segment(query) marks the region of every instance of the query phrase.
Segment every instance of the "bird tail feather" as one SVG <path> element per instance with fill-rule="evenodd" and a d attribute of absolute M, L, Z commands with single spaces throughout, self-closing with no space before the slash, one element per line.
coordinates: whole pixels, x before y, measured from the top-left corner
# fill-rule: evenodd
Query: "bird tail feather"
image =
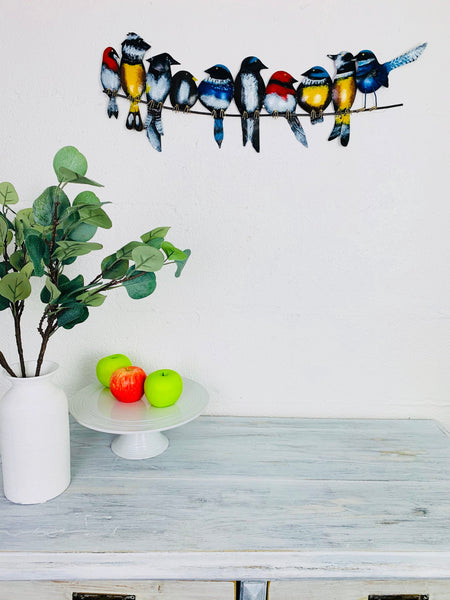
<path fill-rule="evenodd" d="M 424 43 L 411 50 L 393 59 L 385 64 L 387 71 L 389 72 L 394 69 L 414 61 L 418 59 L 425 49 L 428 43 Z"/>
<path fill-rule="evenodd" d="M 220 148 L 222 144 L 224 136 L 223 125 L 223 118 L 214 117 L 214 138 L 219 147 Z"/>
<path fill-rule="evenodd" d="M 348 145 L 350 137 L 350 122 L 346 123 L 343 123 L 342 126 L 340 139 L 341 145 L 345 147 Z"/>
<path fill-rule="evenodd" d="M 139 109 L 139 105 L 138 102 L 132 101 L 127 118 L 126 123 L 126 127 L 130 130 L 134 129 L 140 132 L 143 128 L 143 124 Z"/>
<path fill-rule="evenodd" d="M 251 137 L 252 145 L 256 152 L 260 152 L 260 130 L 259 121 L 260 121 L 259 117 L 256 117 L 251 120 L 252 124 L 252 128 Z"/>
<path fill-rule="evenodd" d="M 343 118 L 342 114 L 336 114 L 335 119 L 335 121 L 333 129 L 330 134 L 328 140 L 330 141 L 340 137 L 341 133 Z"/>
<path fill-rule="evenodd" d="M 241 118 L 242 138 L 243 142 L 243 146 L 247 146 L 246 145 L 249 139 L 249 122 L 248 124 L 249 119 L 243 116 Z"/>
<path fill-rule="evenodd" d="M 108 116 L 110 119 L 113 115 L 117 120 L 119 112 L 119 111 L 116 98 L 115 96 L 111 96 L 109 100 L 107 111 Z"/>
<path fill-rule="evenodd" d="M 145 127 L 147 128 L 150 122 L 153 122 L 154 126 L 161 136 L 163 133 L 163 128 L 161 115 L 162 112 L 160 108 L 151 107 L 149 103 L 147 110 L 147 115 L 145 123 Z"/>
<path fill-rule="evenodd" d="M 162 150 L 161 141 L 161 136 L 153 117 L 147 114 L 146 125 L 146 134 L 149 141 L 153 148 L 159 152 L 163 151 Z"/>
<path fill-rule="evenodd" d="M 286 117 L 288 121 L 292 131 L 295 135 L 296 139 L 306 147 L 308 147 L 306 136 L 300 121 L 296 115 L 290 117 L 290 118 Z"/>

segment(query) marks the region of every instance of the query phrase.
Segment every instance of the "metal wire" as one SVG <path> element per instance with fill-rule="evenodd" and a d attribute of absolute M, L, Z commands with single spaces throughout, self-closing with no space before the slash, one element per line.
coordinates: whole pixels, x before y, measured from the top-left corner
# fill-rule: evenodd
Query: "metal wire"
<path fill-rule="evenodd" d="M 373 112 L 380 110 L 402 107 L 404 103 L 398 103 L 389 105 L 368 108 L 354 109 L 347 111 L 348 113 L 352 114 L 356 113 Z M 172 107 L 163 105 L 162 109 L 183 113 L 201 115 L 211 116 L 212 112 L 194 110 L 182 111 Z M 309 113 L 303 112 L 301 113 L 290 113 L 291 118 L 294 115 L 300 118 L 310 118 Z M 223 117 L 231 117 L 240 118 L 244 115 L 237 113 L 232 113 L 224 112 Z M 336 112 L 324 112 L 322 116 L 336 116 Z M 275 117 L 271 114 L 259 113 L 259 117 Z M 126 95 L 117 93 L 116 96 L 121 98 L 128 99 Z M 145 100 L 139 100 L 140 103 L 145 104 L 150 104 Z M 108 94 L 107 90 L 103 90 L 104 94 Z M 278 116 L 284 116 L 281 112 Z"/>

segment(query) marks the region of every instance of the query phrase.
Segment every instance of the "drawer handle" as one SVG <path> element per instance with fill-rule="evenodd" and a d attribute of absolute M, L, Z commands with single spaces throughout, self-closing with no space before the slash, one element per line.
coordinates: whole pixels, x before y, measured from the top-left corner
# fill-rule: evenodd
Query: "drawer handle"
<path fill-rule="evenodd" d="M 421 594 L 405 594 L 383 595 L 378 595 L 369 595 L 367 600 L 429 600 L 429 597 L 426 593 L 425 595 Z"/>
<path fill-rule="evenodd" d="M 135 595 L 108 594 L 102 593 L 84 593 L 74 592 L 72 595 L 72 600 L 137 600 Z"/>

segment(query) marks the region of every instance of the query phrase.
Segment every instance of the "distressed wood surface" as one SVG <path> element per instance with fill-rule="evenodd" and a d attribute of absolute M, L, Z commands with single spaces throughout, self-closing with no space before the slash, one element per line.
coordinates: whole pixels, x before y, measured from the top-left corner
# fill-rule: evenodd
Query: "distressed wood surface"
<path fill-rule="evenodd" d="M 109 448 L 111 437 L 72 424 L 72 484 L 63 495 L 43 505 L 19 506 L 0 498 L 0 579 L 203 579 L 364 578 L 450 578 L 450 440 L 435 422 L 424 420 L 332 420 L 212 417 L 202 417 L 182 428 L 166 432 L 171 442 L 168 451 L 153 459 L 129 462 L 114 455 Z"/>
<path fill-rule="evenodd" d="M 234 591 L 235 587 L 233 582 L 177 581 L 124 581 L 120 582 L 102 581 L 70 581 L 64 582 L 46 581 L 0 581 L 0 600 L 72 600 L 72 593 L 82 593 L 116 595 L 136 595 L 138 600 L 234 600 L 235 595 Z"/>

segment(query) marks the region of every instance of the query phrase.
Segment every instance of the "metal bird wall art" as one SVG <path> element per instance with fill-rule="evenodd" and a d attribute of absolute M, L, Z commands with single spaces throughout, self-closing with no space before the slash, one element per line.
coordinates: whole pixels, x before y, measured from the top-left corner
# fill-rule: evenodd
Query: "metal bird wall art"
<path fill-rule="evenodd" d="M 224 117 L 239 117 L 241 123 L 243 147 L 249 142 L 256 152 L 260 153 L 260 135 L 261 117 L 280 116 L 286 119 L 295 137 L 304 147 L 308 147 L 307 138 L 299 118 L 307 117 L 312 125 L 324 122 L 324 116 L 334 116 L 334 125 L 328 137 L 329 141 L 338 139 L 343 147 L 348 146 L 350 138 L 350 116 L 352 112 L 369 111 L 403 106 L 399 104 L 378 107 L 377 91 L 381 88 L 389 86 L 389 75 L 392 70 L 417 60 L 425 50 L 427 43 L 423 43 L 387 62 L 380 63 L 372 50 L 362 50 L 355 54 L 346 50 L 327 55 L 333 62 L 335 71 L 332 77 L 323 66 L 316 66 L 302 72 L 300 81 L 284 70 L 275 71 L 266 84 L 261 74 L 267 67 L 257 56 L 249 56 L 243 59 L 234 79 L 229 68 L 219 63 L 205 70 L 206 75 L 197 87 L 197 78 L 189 71 L 182 69 L 172 73 L 172 67 L 181 64 L 165 51 L 145 59 L 145 55 L 151 46 L 137 33 L 129 32 L 121 44 L 121 58 L 112 46 L 106 47 L 102 55 L 100 80 L 103 91 L 108 97 L 107 114 L 109 118 L 119 116 L 117 97 L 129 99 L 130 104 L 125 123 L 127 129 L 146 132 L 147 139 L 156 151 L 162 152 L 162 109 L 199 115 L 212 115 L 214 120 L 214 141 L 220 149 L 224 140 Z M 353 109 L 358 91 L 363 97 L 363 108 Z M 147 103 L 147 114 L 144 124 L 140 112 L 140 103 Z M 208 111 L 192 110 L 198 100 Z M 373 94 L 374 105 L 367 109 L 367 96 Z M 233 100 L 238 112 L 227 112 Z M 334 112 L 324 112 L 332 102 Z M 168 97 L 171 107 L 164 105 Z"/>

